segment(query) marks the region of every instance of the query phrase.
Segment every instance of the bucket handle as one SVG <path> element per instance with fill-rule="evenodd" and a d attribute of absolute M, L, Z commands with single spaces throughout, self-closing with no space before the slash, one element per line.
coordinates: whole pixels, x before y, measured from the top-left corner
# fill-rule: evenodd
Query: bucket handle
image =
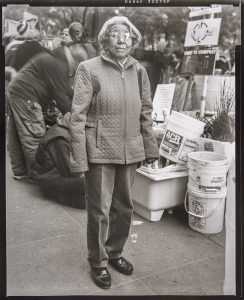
<path fill-rule="evenodd" d="M 211 216 L 218 208 L 223 201 L 224 201 L 225 197 L 223 197 L 216 207 L 207 215 L 205 216 L 195 214 L 189 211 L 188 210 L 186 206 L 186 201 L 188 193 L 186 190 L 186 192 L 184 202 L 185 209 L 187 213 L 193 216 L 200 218 L 207 218 Z"/>

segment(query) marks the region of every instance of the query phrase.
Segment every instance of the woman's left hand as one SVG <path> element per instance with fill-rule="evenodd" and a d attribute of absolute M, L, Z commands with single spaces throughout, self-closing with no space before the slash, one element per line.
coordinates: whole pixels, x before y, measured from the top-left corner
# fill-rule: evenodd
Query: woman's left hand
<path fill-rule="evenodd" d="M 139 162 L 137 162 L 137 169 L 141 167 L 143 162 L 141 161 Z"/>

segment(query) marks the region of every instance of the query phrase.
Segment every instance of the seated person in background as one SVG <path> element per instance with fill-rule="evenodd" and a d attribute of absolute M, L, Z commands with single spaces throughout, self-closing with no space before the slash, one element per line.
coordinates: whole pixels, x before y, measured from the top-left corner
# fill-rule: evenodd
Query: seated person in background
<path fill-rule="evenodd" d="M 41 191 L 45 197 L 53 199 L 62 204 L 82 209 L 85 208 L 84 194 L 85 196 L 84 187 L 84 176 L 78 177 L 72 177 L 70 171 L 70 145 L 69 147 L 70 135 L 69 128 L 70 112 L 67 112 L 62 118 L 62 115 L 56 111 L 56 113 L 51 113 L 49 117 L 49 123 L 52 118 L 54 122 L 58 119 L 57 123 L 49 128 L 43 138 L 41 139 L 35 158 L 32 177 L 34 178 Z"/>

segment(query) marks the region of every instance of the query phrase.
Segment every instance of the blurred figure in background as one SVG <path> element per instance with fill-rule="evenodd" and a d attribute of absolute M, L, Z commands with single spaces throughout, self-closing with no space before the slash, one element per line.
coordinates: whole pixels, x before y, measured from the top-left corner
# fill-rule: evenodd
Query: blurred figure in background
<path fill-rule="evenodd" d="M 42 46 L 42 38 L 40 30 L 39 23 L 36 23 L 34 29 L 30 30 L 29 25 L 25 20 L 21 20 L 17 26 L 17 30 L 21 39 L 13 41 L 12 46 L 11 43 L 6 47 L 5 54 L 5 78 L 7 78 L 7 82 L 5 79 L 5 86 L 7 91 L 7 86 L 21 68 L 36 55 L 42 52 L 46 52 L 48 50 Z M 9 113 L 8 96 L 5 91 L 5 97 L 6 117 L 8 118 Z M 8 120 L 6 119 L 6 124 Z"/>
<path fill-rule="evenodd" d="M 79 22 L 74 22 L 70 24 L 68 30 L 69 34 L 71 38 L 74 43 L 81 43 L 82 41 L 82 37 L 84 30 L 83 25 Z"/>
<path fill-rule="evenodd" d="M 8 87 L 8 99 L 10 112 L 8 126 L 8 147 L 10 155 L 10 159 L 15 179 L 20 179 L 30 177 L 36 151 L 41 138 L 45 134 L 46 130 L 43 113 L 46 112 L 49 105 L 55 99 L 58 108 L 63 115 L 70 110 L 73 92 L 68 80 L 73 77 L 76 71 L 78 65 L 83 59 L 80 49 L 80 45 L 75 44 L 68 47 L 56 49 L 53 53 L 45 52 L 38 54 L 21 69 L 10 83 Z"/>
<path fill-rule="evenodd" d="M 158 45 L 157 50 L 154 57 L 154 65 L 157 81 L 157 83 L 168 83 L 170 78 L 174 75 L 174 71 L 175 69 L 179 63 L 179 61 L 174 53 L 174 43 L 170 41 L 169 42 L 161 41 Z"/>
<path fill-rule="evenodd" d="M 89 59 L 95 57 L 97 54 L 97 52 L 94 46 L 90 40 L 85 40 L 83 37 L 84 33 L 84 29 L 83 25 L 79 22 L 74 22 L 70 24 L 69 28 L 69 32 L 70 36 L 74 43 L 81 43 L 84 48 L 86 52 L 88 57 L 87 59 Z"/>
<path fill-rule="evenodd" d="M 14 44 L 10 45 L 10 44 L 6 47 L 5 52 L 5 66 L 10 66 L 18 72 L 29 60 L 37 54 L 48 50 L 41 45 L 42 39 L 40 30 L 39 23 L 36 23 L 34 30 L 30 30 L 28 24 L 25 20 L 21 20 L 17 26 L 17 30 L 22 39 L 19 40 L 17 39 Z"/>
<path fill-rule="evenodd" d="M 82 24 L 78 22 L 74 22 L 70 24 L 69 29 L 69 34 L 71 39 L 74 44 L 78 44 L 82 47 L 80 47 L 81 55 L 85 58 L 82 60 L 86 60 L 89 59 L 89 56 L 85 48 L 83 43 L 82 42 L 82 35 L 84 30 Z"/>
<path fill-rule="evenodd" d="M 217 71 L 219 75 L 222 75 L 231 73 L 231 72 L 233 65 L 232 66 L 233 60 L 233 55 L 231 58 L 231 48 L 233 47 L 232 43 L 232 39 L 224 35 L 223 34 L 220 38 L 219 54 L 219 58 L 216 60 L 215 71 Z"/>
<path fill-rule="evenodd" d="M 55 36 L 52 41 L 52 51 L 58 48 L 61 48 L 65 46 L 68 46 L 73 43 L 73 42 L 69 34 L 69 29 L 67 28 L 65 28 Z"/>
<path fill-rule="evenodd" d="M 71 37 L 69 33 L 69 28 L 65 28 L 64 30 L 63 28 L 62 35 L 62 41 L 64 45 L 66 45 L 72 43 L 72 41 Z"/>
<path fill-rule="evenodd" d="M 24 20 L 20 20 L 16 28 L 18 35 L 16 36 L 6 45 L 5 50 L 5 55 L 12 47 L 16 46 L 22 43 L 28 38 L 27 34 L 29 33 L 28 30 L 29 27 L 27 22 Z M 13 50 L 15 48 L 11 49 Z"/>
<path fill-rule="evenodd" d="M 84 176 L 80 177 L 72 177 L 70 171 L 70 134 L 69 130 L 70 112 L 67 112 L 64 116 L 56 111 L 56 113 L 49 115 L 49 118 L 53 120 L 54 125 L 50 127 L 42 138 L 38 147 L 35 158 L 32 175 L 39 187 L 45 197 L 53 199 L 61 204 L 67 205 L 78 208 L 85 208 Z"/>

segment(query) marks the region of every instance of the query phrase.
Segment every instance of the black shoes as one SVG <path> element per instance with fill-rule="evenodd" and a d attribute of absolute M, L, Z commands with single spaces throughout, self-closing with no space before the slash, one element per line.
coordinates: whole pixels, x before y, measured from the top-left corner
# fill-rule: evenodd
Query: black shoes
<path fill-rule="evenodd" d="M 96 285 L 100 287 L 100 288 L 107 289 L 111 287 L 111 277 L 107 267 L 101 267 L 99 268 L 91 268 L 91 273 L 94 281 Z M 120 258 L 112 259 L 109 260 L 109 264 L 111 264 L 116 270 L 125 275 L 131 275 L 133 272 L 133 265 L 123 257 L 121 256 Z"/>
<path fill-rule="evenodd" d="M 102 267 L 98 268 L 92 268 L 91 271 L 92 276 L 94 281 L 100 288 L 107 289 L 111 287 L 111 277 L 109 272 L 107 268 L 105 267 Z"/>
<path fill-rule="evenodd" d="M 112 259 L 109 260 L 109 262 L 116 270 L 125 275 L 131 275 L 133 272 L 133 265 L 127 260 L 123 257 L 121 256 L 120 258 Z"/>

